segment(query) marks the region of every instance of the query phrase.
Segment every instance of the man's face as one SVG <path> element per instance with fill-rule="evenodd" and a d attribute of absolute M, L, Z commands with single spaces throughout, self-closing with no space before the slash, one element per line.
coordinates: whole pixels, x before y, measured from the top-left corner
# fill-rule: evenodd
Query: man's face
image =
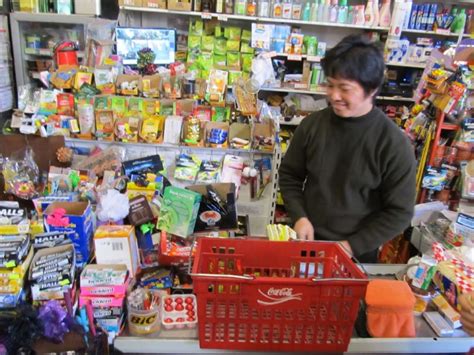
<path fill-rule="evenodd" d="M 334 111 L 338 116 L 345 117 L 358 117 L 367 114 L 373 108 L 373 97 L 374 93 L 367 95 L 362 87 L 358 82 L 351 80 L 328 77 L 327 80 L 327 97 Z"/>

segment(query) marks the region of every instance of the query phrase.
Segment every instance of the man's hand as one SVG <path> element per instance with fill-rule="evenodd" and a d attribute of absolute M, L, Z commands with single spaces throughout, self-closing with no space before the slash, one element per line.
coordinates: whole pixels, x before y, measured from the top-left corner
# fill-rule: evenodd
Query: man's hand
<path fill-rule="evenodd" d="M 474 337 L 474 292 L 463 294 L 459 296 L 459 302 L 461 306 L 461 312 L 460 310 L 461 318 L 461 322 L 463 326 L 463 330 L 470 335 Z"/>
<path fill-rule="evenodd" d="M 314 229 L 311 223 L 308 218 L 304 217 L 298 219 L 294 226 L 294 229 L 297 234 L 298 238 L 304 240 L 314 240 Z"/>

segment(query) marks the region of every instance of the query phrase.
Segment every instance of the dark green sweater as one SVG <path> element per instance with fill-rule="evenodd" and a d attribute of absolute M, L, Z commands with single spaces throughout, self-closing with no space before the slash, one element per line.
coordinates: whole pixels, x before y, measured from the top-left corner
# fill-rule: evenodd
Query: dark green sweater
<path fill-rule="evenodd" d="M 294 221 L 306 216 L 312 223 L 315 230 L 315 239 L 330 240 L 348 240 L 356 257 L 374 250 L 400 233 L 410 225 L 415 199 L 415 185 L 416 163 L 412 147 L 408 139 L 394 123 L 388 119 L 380 109 L 375 108 L 365 116 L 354 118 L 343 118 L 336 115 L 330 107 L 306 117 L 296 130 L 279 171 L 279 183 L 287 211 Z"/>

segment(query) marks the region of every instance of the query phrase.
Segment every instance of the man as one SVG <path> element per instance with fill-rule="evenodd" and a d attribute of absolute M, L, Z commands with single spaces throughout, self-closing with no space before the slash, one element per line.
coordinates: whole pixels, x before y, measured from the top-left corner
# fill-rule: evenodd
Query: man
<path fill-rule="evenodd" d="M 416 161 L 409 141 L 398 127 L 384 115 L 382 111 L 374 106 L 374 98 L 383 81 L 385 67 L 382 54 L 377 46 L 364 37 L 352 35 L 345 38 L 327 53 L 321 64 L 327 80 L 327 97 L 331 106 L 305 118 L 296 130 L 279 172 L 280 178 L 279 182 L 286 208 L 295 223 L 294 228 L 300 239 L 316 239 L 340 241 L 347 250 L 363 262 L 377 262 L 378 247 L 396 236 L 409 226 L 413 211 L 415 196 Z"/>

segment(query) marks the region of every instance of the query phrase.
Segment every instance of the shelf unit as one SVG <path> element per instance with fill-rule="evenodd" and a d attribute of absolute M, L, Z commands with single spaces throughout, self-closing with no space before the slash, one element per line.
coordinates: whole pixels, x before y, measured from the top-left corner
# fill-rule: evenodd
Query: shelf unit
<path fill-rule="evenodd" d="M 159 9 L 144 7 L 121 6 L 120 9 L 127 11 L 157 13 L 187 16 L 191 16 L 200 17 L 204 19 L 210 19 L 215 18 L 220 21 L 237 20 L 272 23 L 287 24 L 293 24 L 311 26 L 329 27 L 334 28 L 334 27 L 354 29 L 359 29 L 377 31 L 388 31 L 389 27 L 378 27 L 351 25 L 346 24 L 332 23 L 309 21 L 298 20 L 279 18 L 272 18 L 253 16 L 226 14 L 205 12 L 187 11 L 180 11 L 164 9 Z"/>
<path fill-rule="evenodd" d="M 61 41 L 67 40 L 78 41 L 81 51 L 78 52 L 78 58 L 84 58 L 85 41 L 87 33 L 87 25 L 95 21 L 95 17 L 83 15 L 69 15 L 38 13 L 33 13 L 13 12 L 10 16 L 10 23 L 12 35 L 13 47 L 15 75 L 17 85 L 19 86 L 34 82 L 35 77 L 32 77 L 28 68 L 28 62 L 34 62 L 40 60 L 50 60 L 53 56 L 52 49 L 44 42 L 41 48 L 32 48 L 27 46 L 27 35 L 37 35 L 42 42 Z"/>

